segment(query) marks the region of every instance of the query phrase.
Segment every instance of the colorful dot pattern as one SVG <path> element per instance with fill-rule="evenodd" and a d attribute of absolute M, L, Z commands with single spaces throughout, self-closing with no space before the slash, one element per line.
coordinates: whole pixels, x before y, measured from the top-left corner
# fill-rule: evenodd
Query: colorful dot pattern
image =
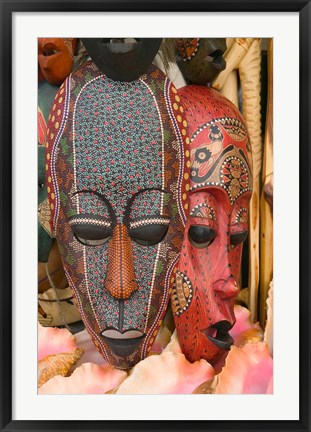
<path fill-rule="evenodd" d="M 129 220 L 139 220 L 148 217 L 156 216 L 160 214 L 163 215 L 163 207 L 165 202 L 169 200 L 169 196 L 163 192 L 161 192 L 158 190 L 153 190 L 149 191 L 143 192 L 136 196 L 131 207 L 129 215 Z"/>
<path fill-rule="evenodd" d="M 118 221 L 122 222 L 126 205 L 131 196 L 143 188 L 162 188 L 162 145 L 161 122 L 157 108 L 157 104 L 152 97 L 150 89 L 141 81 L 135 81 L 130 83 L 114 81 L 101 75 L 84 86 L 77 100 L 74 115 L 74 142 L 76 157 L 76 180 L 77 188 L 84 187 L 91 188 L 96 185 L 98 191 L 106 196 L 111 203 Z M 153 205 L 152 201 L 147 204 L 152 209 Z M 84 210 L 89 213 L 89 208 Z"/>

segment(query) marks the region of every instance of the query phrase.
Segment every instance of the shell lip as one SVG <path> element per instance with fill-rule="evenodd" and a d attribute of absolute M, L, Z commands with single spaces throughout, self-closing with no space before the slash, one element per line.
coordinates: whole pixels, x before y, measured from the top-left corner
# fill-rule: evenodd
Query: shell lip
<path fill-rule="evenodd" d="M 229 321 L 224 320 L 216 323 L 205 329 L 201 330 L 201 334 L 202 333 L 215 345 L 219 348 L 225 350 L 229 350 L 234 341 L 232 337 L 228 332 L 230 331 L 233 326 Z"/>

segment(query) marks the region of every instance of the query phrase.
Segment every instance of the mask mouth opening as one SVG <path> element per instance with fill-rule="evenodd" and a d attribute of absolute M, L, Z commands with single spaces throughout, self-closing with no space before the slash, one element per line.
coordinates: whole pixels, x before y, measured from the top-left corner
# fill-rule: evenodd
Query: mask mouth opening
<path fill-rule="evenodd" d="M 123 54 L 132 51 L 141 41 L 141 39 L 137 38 L 115 38 L 107 39 L 109 38 L 105 38 L 101 39 L 101 44 L 105 46 L 110 52 L 117 54 Z"/>
<path fill-rule="evenodd" d="M 102 332 L 101 334 L 104 341 L 108 346 L 112 352 L 116 355 L 120 357 L 124 357 L 128 356 L 138 349 L 139 346 L 145 337 L 145 334 L 139 331 L 133 330 L 129 330 L 122 333 L 114 329 L 109 329 Z"/>
<path fill-rule="evenodd" d="M 207 55 L 205 59 L 211 63 L 212 63 L 214 67 L 220 71 L 225 69 L 226 65 L 226 63 L 223 57 L 224 52 L 222 50 L 218 49 L 211 52 Z"/>
<path fill-rule="evenodd" d="M 234 341 L 228 332 L 230 331 L 233 326 L 229 321 L 224 320 L 218 322 L 207 328 L 201 331 L 214 345 L 221 349 L 225 350 L 229 350 Z"/>
<path fill-rule="evenodd" d="M 100 334 L 103 336 L 112 339 L 134 339 L 139 337 L 144 336 L 144 333 L 140 332 L 142 331 L 134 330 L 127 330 L 123 332 L 121 332 L 115 329 L 107 329 Z"/>

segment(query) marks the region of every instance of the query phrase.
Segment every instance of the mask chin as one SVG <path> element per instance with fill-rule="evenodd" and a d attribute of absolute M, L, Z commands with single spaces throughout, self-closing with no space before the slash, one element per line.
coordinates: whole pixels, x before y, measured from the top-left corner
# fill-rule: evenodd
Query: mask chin
<path fill-rule="evenodd" d="M 132 354 L 139 349 L 145 337 L 143 333 L 139 331 L 131 330 L 121 333 L 116 330 L 110 329 L 102 332 L 102 337 L 105 343 L 109 348 L 116 356 L 124 358 Z"/>

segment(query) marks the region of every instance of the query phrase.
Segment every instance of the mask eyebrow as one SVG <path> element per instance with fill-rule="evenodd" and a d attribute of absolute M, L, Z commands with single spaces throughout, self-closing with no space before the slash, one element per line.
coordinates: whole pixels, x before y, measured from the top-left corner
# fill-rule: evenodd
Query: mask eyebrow
<path fill-rule="evenodd" d="M 108 211 L 110 215 L 111 219 L 113 219 L 113 221 L 116 217 L 113 209 L 111 204 L 107 198 L 102 194 L 97 191 L 95 191 L 91 189 L 85 189 L 87 190 L 82 190 L 76 191 L 71 194 L 71 198 L 78 194 L 85 193 L 87 193 L 95 195 L 102 201 L 107 205 Z"/>
<path fill-rule="evenodd" d="M 124 221 L 128 221 L 129 219 L 130 214 L 131 206 L 136 197 L 143 193 L 147 191 L 159 191 L 159 192 L 171 195 L 171 192 L 168 191 L 160 188 L 153 187 L 151 188 L 145 188 L 140 190 L 131 196 L 127 202 L 126 208 L 124 214 Z"/>
<path fill-rule="evenodd" d="M 170 194 L 170 192 L 166 190 L 159 188 L 153 187 L 151 188 L 145 188 L 140 190 L 134 194 L 132 196 L 129 200 L 128 203 L 130 200 L 134 200 L 138 195 L 147 191 L 158 191 L 164 193 Z"/>

